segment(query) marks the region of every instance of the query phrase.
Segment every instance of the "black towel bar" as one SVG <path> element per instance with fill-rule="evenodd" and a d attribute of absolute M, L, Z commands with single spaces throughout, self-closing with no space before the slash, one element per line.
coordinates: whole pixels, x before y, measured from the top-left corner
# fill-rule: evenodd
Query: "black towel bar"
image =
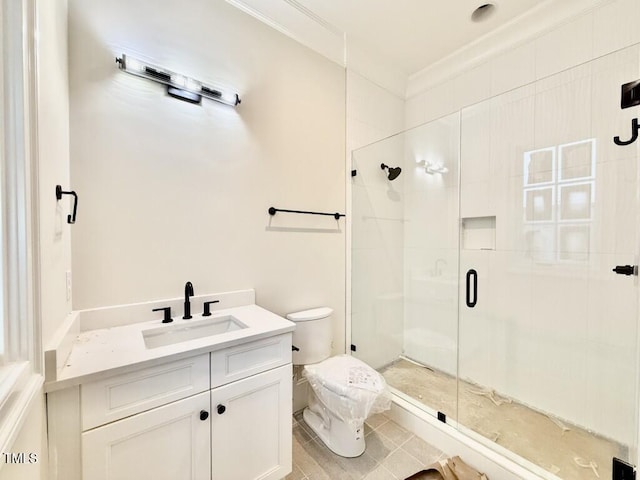
<path fill-rule="evenodd" d="M 284 209 L 279 209 L 272 207 L 268 208 L 268 213 L 273 216 L 278 212 L 296 213 L 301 214 L 321 215 L 326 216 L 332 216 L 337 220 L 341 217 L 346 217 L 346 214 L 334 213 L 314 212 L 308 211 L 304 211 Z"/>

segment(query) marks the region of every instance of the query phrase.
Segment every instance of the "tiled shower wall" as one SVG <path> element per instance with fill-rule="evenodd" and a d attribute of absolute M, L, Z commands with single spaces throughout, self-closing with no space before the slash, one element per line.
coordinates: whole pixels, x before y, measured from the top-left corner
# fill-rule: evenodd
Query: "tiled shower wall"
<path fill-rule="evenodd" d="M 598 7 L 539 35 L 408 98 L 406 106 L 406 126 L 410 128 L 440 118 L 430 126 L 447 123 L 460 111 L 460 205 L 461 231 L 460 278 L 472 267 L 479 274 L 479 299 L 476 309 L 466 309 L 462 281 L 459 324 L 455 322 L 458 270 L 457 259 L 447 257 L 440 232 L 451 230 L 444 216 L 453 206 L 449 180 L 437 185 L 438 174 L 425 176 L 415 141 L 407 135 L 405 167 L 404 292 L 404 354 L 454 374 L 457 333 L 460 377 L 482 384 L 549 413 L 631 445 L 637 428 L 635 403 L 637 330 L 637 289 L 632 280 L 611 274 L 612 266 L 636 261 L 637 146 L 619 147 L 612 143 L 612 136 L 629 137 L 630 119 L 637 116 L 637 109 L 619 110 L 620 84 L 640 78 L 640 31 L 634 21 L 640 17 L 640 3 L 632 0 L 619 0 L 598 3 Z M 408 90 L 415 92 L 421 77 L 410 80 Z M 451 322 L 443 321 L 443 310 L 453 315 Z M 442 178 L 458 176 L 451 168 Z M 444 350 L 435 355 L 433 346 Z"/>
<path fill-rule="evenodd" d="M 413 75 L 408 80 L 405 116 L 405 129 L 414 127 L 456 111 L 462 108 L 533 82 L 615 51 L 640 42 L 640 32 L 637 21 L 640 16 L 640 3 L 634 0 L 589 0 L 582 2 L 585 6 L 596 4 L 598 6 L 574 18 L 564 21 L 559 25 L 523 41 L 519 39 L 510 42 L 508 38 L 498 37 L 499 45 L 492 44 L 492 38 L 479 41 L 470 49 L 461 51 L 440 64 Z M 472 63 L 468 56 L 482 58 L 478 52 L 498 50 L 502 52 L 478 63 Z M 438 83 L 429 83 L 429 78 L 443 78 Z M 522 30 L 529 26 L 523 23 Z"/>

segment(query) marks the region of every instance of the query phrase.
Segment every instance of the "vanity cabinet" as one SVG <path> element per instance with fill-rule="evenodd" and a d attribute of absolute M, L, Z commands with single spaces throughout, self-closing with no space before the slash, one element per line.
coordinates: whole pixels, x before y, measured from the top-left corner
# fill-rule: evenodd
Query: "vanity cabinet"
<path fill-rule="evenodd" d="M 212 480 L 283 479 L 290 470 L 292 439 L 292 371 L 290 366 L 285 366 L 211 390 L 211 416 Z"/>
<path fill-rule="evenodd" d="M 138 480 L 142 479 L 165 480 L 209 480 L 211 475 L 210 453 L 211 449 L 210 426 L 208 419 L 202 421 L 200 411 L 209 411 L 210 403 L 209 392 L 206 392 L 82 433 L 82 462 L 83 480 Z"/>
<path fill-rule="evenodd" d="M 291 470 L 292 452 L 292 390 L 291 333 L 285 333 L 178 360 L 135 370 L 48 393 L 48 414 L 50 477 L 54 480 L 275 480 L 284 478 Z"/>

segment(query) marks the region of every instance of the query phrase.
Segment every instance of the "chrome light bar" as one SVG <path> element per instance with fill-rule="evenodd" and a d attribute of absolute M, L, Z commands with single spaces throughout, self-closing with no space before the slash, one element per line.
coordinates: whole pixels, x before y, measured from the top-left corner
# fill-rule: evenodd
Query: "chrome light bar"
<path fill-rule="evenodd" d="M 167 85 L 167 93 L 174 97 L 191 103 L 200 104 L 203 97 L 234 107 L 241 103 L 238 93 L 226 92 L 219 88 L 205 84 L 199 81 L 161 67 L 145 63 L 132 57 L 122 54 L 121 58 L 116 58 L 116 63 L 118 63 L 120 69 L 128 73 Z"/>

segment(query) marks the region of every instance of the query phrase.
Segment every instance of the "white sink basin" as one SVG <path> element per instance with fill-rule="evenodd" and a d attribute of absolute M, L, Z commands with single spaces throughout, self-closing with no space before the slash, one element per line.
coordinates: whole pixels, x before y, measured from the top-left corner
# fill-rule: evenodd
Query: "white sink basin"
<path fill-rule="evenodd" d="M 143 336 L 146 348 L 155 348 L 187 341 L 205 337 L 217 335 L 246 328 L 248 327 L 236 318 L 230 315 L 226 315 L 204 320 L 185 321 L 169 326 L 163 326 L 142 331 Z"/>

